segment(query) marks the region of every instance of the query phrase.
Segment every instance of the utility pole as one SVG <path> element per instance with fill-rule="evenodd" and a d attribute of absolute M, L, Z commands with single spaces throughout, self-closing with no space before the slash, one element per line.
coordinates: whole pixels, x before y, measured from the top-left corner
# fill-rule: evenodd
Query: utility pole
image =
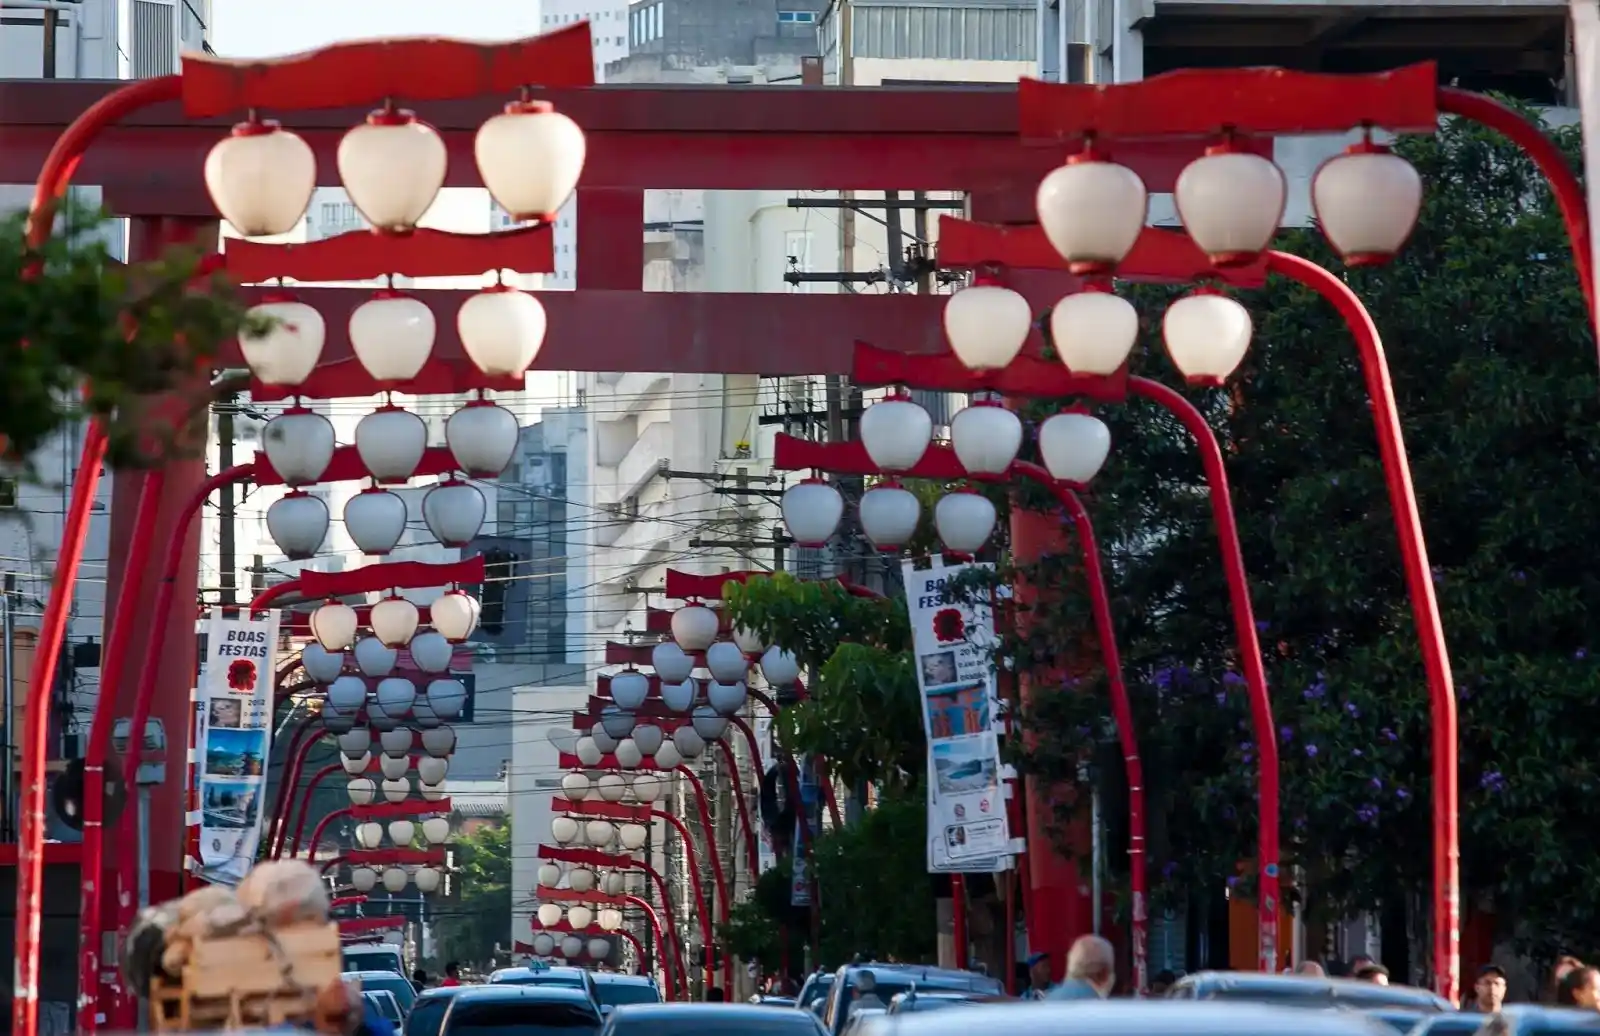
<path fill-rule="evenodd" d="M 220 604 L 225 608 L 237 606 L 236 509 L 235 484 L 226 481 L 219 489 L 219 570 Z M 216 402 L 219 451 L 219 470 L 226 471 L 234 466 L 236 394 L 229 392 Z"/>

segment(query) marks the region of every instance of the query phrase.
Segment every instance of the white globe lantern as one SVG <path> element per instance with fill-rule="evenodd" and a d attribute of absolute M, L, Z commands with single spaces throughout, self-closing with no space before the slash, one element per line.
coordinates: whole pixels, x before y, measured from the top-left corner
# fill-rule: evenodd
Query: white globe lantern
<path fill-rule="evenodd" d="M 975 555 L 988 541 L 993 531 L 997 515 L 993 503 L 984 496 L 971 490 L 957 490 L 940 498 L 935 509 L 935 525 L 941 540 L 949 552 L 970 556 Z"/>
<path fill-rule="evenodd" d="M 364 751 L 356 755 L 342 754 L 341 759 L 342 768 L 347 775 L 353 777 L 362 775 L 370 768 L 373 757 L 371 751 Z"/>
<path fill-rule="evenodd" d="M 1244 151 L 1231 141 L 1209 148 L 1203 156 L 1187 164 L 1175 183 L 1174 198 L 1178 214 L 1191 239 L 1215 266 L 1224 267 L 1248 263 L 1267 248 L 1280 227 L 1287 200 L 1287 186 L 1284 174 L 1269 158 Z"/>
<path fill-rule="evenodd" d="M 721 641 L 713 644 L 706 649 L 705 656 L 706 665 L 715 680 L 725 683 L 736 683 L 744 680 L 748 672 L 749 662 L 744 651 L 736 644 L 726 641 Z"/>
<path fill-rule="evenodd" d="M 268 386 L 300 386 L 312 374 L 321 357 L 326 337 L 326 324 L 319 311 L 286 292 L 277 292 L 266 295 L 262 302 L 250 308 L 246 316 L 271 324 L 262 335 L 240 333 L 239 340 L 242 357 L 256 379 Z"/>
<path fill-rule="evenodd" d="M 383 870 L 382 881 L 384 887 L 388 892 L 396 894 L 404 891 L 410 881 L 409 875 L 403 867 L 390 867 Z"/>
<path fill-rule="evenodd" d="M 1022 441 L 1023 430 L 1020 418 L 1012 411 L 991 400 L 985 400 L 970 405 L 957 413 L 951 423 L 951 438 L 954 451 L 966 471 L 972 474 L 1004 475 L 1015 460 Z"/>
<path fill-rule="evenodd" d="M 683 762 L 682 756 L 672 741 L 666 741 L 657 748 L 653 755 L 653 762 L 658 769 L 673 770 Z"/>
<path fill-rule="evenodd" d="M 618 773 L 605 773 L 600 776 L 595 783 L 594 789 L 603 801 L 615 803 L 621 801 L 625 796 L 628 786 L 626 780 Z"/>
<path fill-rule="evenodd" d="M 1049 325 L 1052 343 L 1061 362 L 1073 374 L 1091 376 L 1110 376 L 1125 366 L 1137 340 L 1139 325 L 1138 312 L 1131 303 L 1110 291 L 1090 286 L 1079 292 L 1063 297 L 1051 310 Z"/>
<path fill-rule="evenodd" d="M 550 928 L 561 923 L 563 911 L 559 904 L 547 903 L 542 905 L 538 908 L 537 915 L 540 924 Z"/>
<path fill-rule="evenodd" d="M 342 734 L 337 739 L 340 751 L 349 756 L 357 756 L 369 752 L 372 744 L 371 734 L 369 730 L 363 728 Z"/>
<path fill-rule="evenodd" d="M 359 866 L 352 869 L 350 876 L 351 884 L 355 891 L 364 894 L 372 891 L 376 886 L 378 878 L 378 872 L 372 868 L 364 866 Z"/>
<path fill-rule="evenodd" d="M 424 839 L 431 845 L 445 844 L 451 833 L 450 821 L 444 817 L 431 817 L 423 821 L 422 828 Z"/>
<path fill-rule="evenodd" d="M 1248 350 L 1253 330 L 1252 320 L 1247 309 L 1237 301 L 1213 289 L 1201 288 L 1168 306 L 1163 322 L 1163 336 L 1170 358 L 1191 385 L 1216 387 L 1223 385 L 1243 360 Z"/>
<path fill-rule="evenodd" d="M 600 712 L 600 725 L 604 732 L 617 742 L 635 732 L 635 714 L 613 706 L 607 706 Z"/>
<path fill-rule="evenodd" d="M 390 716 L 381 709 L 375 708 L 369 711 L 367 718 L 372 729 L 381 732 L 393 730 L 399 725 L 399 720 Z"/>
<path fill-rule="evenodd" d="M 611 950 L 611 943 L 608 939 L 596 937 L 588 940 L 586 946 L 587 954 L 596 961 L 603 961 L 609 957 Z"/>
<path fill-rule="evenodd" d="M 698 757 L 705 751 L 706 742 L 692 725 L 684 725 L 674 731 L 672 739 L 673 744 L 684 759 L 693 759 Z"/>
<path fill-rule="evenodd" d="M 569 845 L 577 840 L 579 833 L 579 825 L 573 818 L 562 816 L 551 819 L 551 834 L 554 841 L 559 845 Z"/>
<path fill-rule="evenodd" d="M 436 892 L 442 883 L 443 875 L 439 869 L 429 866 L 425 866 L 418 869 L 413 876 L 413 880 L 419 892 L 429 894 Z"/>
<path fill-rule="evenodd" d="M 587 797 L 591 789 L 591 782 L 587 774 L 580 771 L 567 772 L 561 779 L 560 784 L 563 794 L 569 801 L 580 802 Z"/>
<path fill-rule="evenodd" d="M 663 686 L 667 684 L 677 684 L 688 680 L 694 667 L 694 660 L 674 641 L 666 641 L 652 647 L 651 664 Z"/>
<path fill-rule="evenodd" d="M 622 739 L 614 737 L 599 723 L 590 728 L 589 735 L 603 754 L 612 754 L 620 744 Z"/>
<path fill-rule="evenodd" d="M 404 848 L 412 845 L 416 837 L 416 826 L 413 821 L 405 819 L 392 820 L 388 826 L 388 833 L 391 840 L 396 846 Z"/>
<path fill-rule="evenodd" d="M 664 782 L 658 775 L 648 772 L 643 772 L 634 776 L 630 786 L 630 791 L 637 802 L 644 804 L 649 804 L 658 800 L 664 789 Z"/>
<path fill-rule="evenodd" d="M 593 890 L 596 883 L 595 874 L 593 870 L 583 867 L 574 867 L 568 874 L 568 885 L 573 892 L 585 893 Z"/>
<path fill-rule="evenodd" d="M 382 732 L 380 736 L 380 746 L 383 752 L 392 756 L 405 756 L 411 751 L 414 741 L 414 734 L 409 728 L 399 727 L 393 730 Z"/>
<path fill-rule="evenodd" d="M 602 848 L 610 844 L 616 834 L 616 828 L 610 821 L 599 819 L 588 821 L 584 826 L 585 839 L 591 846 Z"/>
<path fill-rule="evenodd" d="M 358 455 L 370 476 L 378 482 L 400 484 L 411 478 L 421 461 L 427 446 L 427 424 L 420 416 L 396 406 L 386 405 L 364 416 L 356 425 L 355 444 Z"/>
<path fill-rule="evenodd" d="M 921 514 L 921 506 L 916 496 L 895 482 L 885 481 L 864 492 L 859 507 L 859 514 L 864 534 L 877 550 L 887 552 L 899 551 L 914 536 Z"/>
<path fill-rule="evenodd" d="M 815 548 L 825 546 L 836 530 L 843 513 L 844 504 L 843 497 L 836 488 L 817 477 L 805 479 L 786 490 L 781 499 L 781 511 L 786 530 L 798 546 Z"/>
<path fill-rule="evenodd" d="M 411 680 L 400 677 L 390 677 L 379 681 L 376 690 L 376 699 L 379 710 L 392 719 L 402 719 L 409 711 L 416 698 L 416 689 Z"/>
<path fill-rule="evenodd" d="M 361 553 L 371 556 L 385 556 L 392 551 L 404 534 L 408 518 L 405 502 L 398 494 L 376 487 L 369 487 L 351 497 L 344 507 L 343 516 L 346 531 Z"/>
<path fill-rule="evenodd" d="M 537 872 L 537 880 L 539 885 L 545 887 L 556 887 L 561 877 L 561 871 L 558 865 L 546 862 L 540 865 Z"/>
<path fill-rule="evenodd" d="M 493 377 L 521 378 L 536 357 L 546 336 L 547 320 L 545 309 L 535 295 L 499 283 L 469 297 L 458 310 L 457 319 L 458 334 L 468 359 L 484 374 Z"/>
<path fill-rule="evenodd" d="M 370 805 L 374 800 L 376 789 L 375 781 L 365 777 L 361 777 L 349 781 L 347 785 L 347 794 L 353 806 L 361 806 Z"/>
<path fill-rule="evenodd" d="M 547 741 L 561 753 L 569 754 L 575 751 L 580 736 L 579 732 L 567 727 L 553 727 L 546 731 Z"/>
<path fill-rule="evenodd" d="M 275 121 L 252 120 L 235 125 L 230 135 L 212 147 L 205 160 L 204 173 L 206 188 L 219 213 L 244 237 L 259 237 L 286 233 L 297 228 L 311 201 L 317 179 L 315 155 L 309 145 L 298 134 L 285 130 Z"/>
<path fill-rule="evenodd" d="M 1367 139 L 1351 146 L 1343 153 L 1324 162 L 1313 176 L 1311 193 L 1314 212 L 1326 238 L 1348 266 L 1382 265 L 1400 251 L 1416 224 L 1421 209 L 1423 186 L 1419 175 L 1409 162 Z"/>
<path fill-rule="evenodd" d="M 446 145 L 435 130 L 408 111 L 388 108 L 371 113 L 364 124 L 351 128 L 340 141 L 336 156 L 339 175 L 354 206 L 377 230 L 393 234 L 405 234 L 414 229 L 433 202 L 444 183 L 448 161 Z"/>
<path fill-rule="evenodd" d="M 476 400 L 456 411 L 446 422 L 445 435 L 447 444 L 457 465 L 470 477 L 497 478 L 506 470 L 515 455 L 521 431 L 515 415 L 509 410 L 486 400 Z"/>
<path fill-rule="evenodd" d="M 456 746 L 456 735 L 452 728 L 443 725 L 423 730 L 421 734 L 421 742 L 426 754 L 438 758 L 447 758 Z M 420 702 L 413 705 L 414 715 L 424 708 L 424 703 Z"/>
<path fill-rule="evenodd" d="M 324 729 L 328 732 L 336 735 L 348 732 L 354 728 L 357 717 L 355 713 L 344 713 L 325 703 L 320 713 Z"/>
<path fill-rule="evenodd" d="M 574 935 L 568 935 L 561 940 L 560 951 L 563 957 L 570 959 L 581 956 L 586 942 L 581 938 Z"/>
<path fill-rule="evenodd" d="M 359 848 L 366 850 L 375 850 L 381 845 L 383 834 L 383 826 L 377 823 L 367 822 L 356 825 L 355 840 Z"/>
<path fill-rule="evenodd" d="M 365 679 L 352 675 L 340 677 L 330 684 L 326 693 L 326 702 L 341 713 L 353 713 L 360 710 L 366 702 L 367 685 Z"/>
<path fill-rule="evenodd" d="M 599 766 L 604 754 L 595 743 L 592 737 L 585 736 L 579 738 L 575 746 L 575 754 L 580 764 L 587 767 Z"/>
<path fill-rule="evenodd" d="M 380 770 L 386 781 L 385 786 L 387 796 L 389 789 L 387 782 L 393 781 L 405 784 L 404 779 L 410 767 L 410 759 L 406 756 L 395 756 L 385 754 L 379 758 Z M 390 801 L 399 801 L 397 798 Z M 402 793 L 401 800 L 405 797 Z"/>
<path fill-rule="evenodd" d="M 371 678 L 380 678 L 388 676 L 393 670 L 398 661 L 398 651 L 386 645 L 376 637 L 363 637 L 356 643 L 354 653 L 357 665 L 364 676 Z"/>
<path fill-rule="evenodd" d="M 744 682 L 724 683 L 713 681 L 707 685 L 706 697 L 709 707 L 721 716 L 732 716 L 744 708 L 748 699 L 748 691 Z"/>
<path fill-rule="evenodd" d="M 406 646 L 420 623 L 420 613 L 416 605 L 404 598 L 395 595 L 384 598 L 373 605 L 370 611 L 369 622 L 375 636 L 388 647 L 397 648 Z"/>
<path fill-rule="evenodd" d="M 323 648 L 331 652 L 343 652 L 354 643 L 357 629 L 358 616 L 354 608 L 335 600 L 329 600 L 312 611 L 308 621 L 312 635 Z"/>
<path fill-rule="evenodd" d="M 800 673 L 799 662 L 793 654 L 773 646 L 762 655 L 760 666 L 764 677 L 769 684 L 775 687 L 789 687 L 798 681 Z"/>
<path fill-rule="evenodd" d="M 463 591 L 455 590 L 443 595 L 430 605 L 430 624 L 450 642 L 459 643 L 465 641 L 477 627 L 481 609 L 480 602 Z"/>
<path fill-rule="evenodd" d="M 442 783 L 448 774 L 449 762 L 448 758 L 425 757 L 417 760 L 416 766 L 419 779 L 426 785 L 438 785 Z"/>
<path fill-rule="evenodd" d="M 404 383 L 416 377 L 432 355 L 436 334 L 436 321 L 431 309 L 415 297 L 390 289 L 381 289 L 351 312 L 348 329 L 355 357 L 372 378 L 381 385 Z"/>
<path fill-rule="evenodd" d="M 408 779 L 400 778 L 386 778 L 382 783 L 382 791 L 387 802 L 396 803 L 404 801 L 410 793 L 410 783 Z"/>
<path fill-rule="evenodd" d="M 661 727 L 653 723 L 637 724 L 632 729 L 632 740 L 635 746 L 643 755 L 653 756 L 658 753 L 666 736 Z"/>
<path fill-rule="evenodd" d="M 422 798 L 427 801 L 436 802 L 445 798 L 447 794 L 447 789 L 441 784 L 430 784 L 424 783 L 418 788 Z"/>
<path fill-rule="evenodd" d="M 1002 370 L 1013 361 L 1021 350 L 1032 328 L 1033 314 L 1026 298 L 990 277 L 980 275 L 974 278 L 973 285 L 952 295 L 944 306 L 943 323 L 946 337 L 958 360 L 971 371 Z"/>
<path fill-rule="evenodd" d="M 649 829 L 646 825 L 635 823 L 624 823 L 619 830 L 619 839 L 623 847 L 630 852 L 638 851 L 643 848 L 649 838 Z"/>
<path fill-rule="evenodd" d="M 754 631 L 744 627 L 735 627 L 732 632 L 733 642 L 750 662 L 756 660 L 762 653 L 766 645 L 762 638 Z"/>
<path fill-rule="evenodd" d="M 1069 412 L 1053 416 L 1041 424 L 1038 437 L 1041 455 L 1047 469 L 1053 478 L 1078 486 L 1086 485 L 1098 474 L 1109 454 L 1111 439 L 1109 428 L 1103 421 L 1087 413 Z"/>
<path fill-rule="evenodd" d="M 426 690 L 426 700 L 433 713 L 442 720 L 455 719 L 459 717 L 466 703 L 467 693 L 465 686 L 459 679 L 434 679 L 428 683 Z"/>
<path fill-rule="evenodd" d="M 695 708 L 692 721 L 693 728 L 707 743 L 722 738 L 728 727 L 731 720 L 707 705 Z"/>
<path fill-rule="evenodd" d="M 299 407 L 287 411 L 269 421 L 262 431 L 262 447 L 273 470 L 291 488 L 314 484 L 321 479 L 331 462 L 336 449 L 335 433 L 332 423 L 324 416 Z"/>
<path fill-rule="evenodd" d="M 607 907 L 598 911 L 596 924 L 603 930 L 615 931 L 621 928 L 624 920 L 622 912 L 614 907 Z M 608 894 L 619 894 L 609 892 L 609 879 L 614 875 L 608 875 Z M 615 875 L 619 880 L 621 875 Z"/>
<path fill-rule="evenodd" d="M 341 651 L 331 652 L 324 648 L 318 643 L 314 641 L 303 647 L 301 655 L 301 663 L 310 679 L 318 683 L 330 683 L 339 677 L 345 661 L 345 653 Z"/>
<path fill-rule="evenodd" d="M 411 717 L 412 725 L 421 731 L 430 732 L 440 728 L 442 721 L 434 712 L 424 696 L 413 703 Z M 451 736 L 453 746 L 453 733 Z"/>
<path fill-rule="evenodd" d="M 318 497 L 296 490 L 280 498 L 267 508 L 265 519 L 269 535 L 280 550 L 290 560 L 307 560 L 318 552 L 328 533 L 330 517 L 326 503 Z"/>
<path fill-rule="evenodd" d="M 687 653 L 704 652 L 716 639 L 719 628 L 719 620 L 716 612 L 702 604 L 694 603 L 679 609 L 671 615 L 671 629 L 674 640 Z"/>
<path fill-rule="evenodd" d="M 556 946 L 555 938 L 550 934 L 541 932 L 535 935 L 532 942 L 532 947 L 535 955 L 542 957 L 550 956 L 555 952 Z M 559 923 L 559 919 L 554 923 Z"/>
<path fill-rule="evenodd" d="M 495 201 L 517 221 L 534 220 L 550 223 L 577 185 L 585 162 L 586 146 L 583 132 L 573 120 L 553 110 L 548 102 L 520 101 L 508 105 L 502 113 L 485 121 L 476 135 L 474 152 L 481 179 Z"/>
<path fill-rule="evenodd" d="M 610 680 L 610 691 L 612 699 L 621 710 L 636 710 L 645 703 L 649 692 L 649 680 L 646 675 L 636 670 L 629 669 L 612 676 Z"/>
<path fill-rule="evenodd" d="M 433 674 L 445 672 L 449 669 L 454 652 L 453 648 L 448 639 L 436 631 L 429 631 L 415 634 L 408 645 L 408 650 L 414 665 L 423 672 Z"/>
<path fill-rule="evenodd" d="M 885 472 L 903 472 L 912 469 L 922 458 L 932 438 L 932 420 L 927 411 L 902 392 L 897 392 L 866 408 L 859 421 L 860 439 L 874 465 Z"/>
<path fill-rule="evenodd" d="M 422 502 L 423 518 L 430 532 L 445 547 L 467 547 L 480 532 L 486 517 L 486 497 L 476 486 L 452 478 L 439 483 L 424 494 Z"/>
<path fill-rule="evenodd" d="M 679 683 L 669 684 L 665 682 L 661 683 L 660 691 L 663 704 L 670 712 L 684 712 L 691 708 L 698 692 L 698 687 L 694 680 L 686 680 Z"/>
<path fill-rule="evenodd" d="M 1141 178 L 1126 166 L 1106 161 L 1091 151 L 1076 155 L 1042 179 L 1035 198 L 1038 220 L 1049 242 L 1068 264 L 1070 272 L 1080 275 L 1103 275 L 1111 273 L 1133 248 L 1146 224 L 1149 194 Z"/>
<path fill-rule="evenodd" d="M 619 767 L 626 769 L 636 768 L 642 764 L 644 756 L 640 747 L 630 738 L 619 742 L 613 753 L 615 760 Z"/>

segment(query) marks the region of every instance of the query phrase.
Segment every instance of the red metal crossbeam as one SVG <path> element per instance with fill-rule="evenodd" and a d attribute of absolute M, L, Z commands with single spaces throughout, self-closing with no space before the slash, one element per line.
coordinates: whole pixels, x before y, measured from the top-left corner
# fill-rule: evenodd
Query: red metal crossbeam
<path fill-rule="evenodd" d="M 551 862 L 561 862 L 596 868 L 640 869 L 644 865 L 629 854 L 608 854 L 592 849 L 540 844 L 536 856 L 541 859 Z"/>
<path fill-rule="evenodd" d="M 328 468 L 320 480 L 324 483 L 365 480 L 370 476 L 354 445 L 336 447 Z M 444 474 L 460 469 L 447 446 L 435 446 L 426 449 L 413 477 L 424 477 Z M 257 451 L 253 463 L 252 482 L 260 486 L 283 485 L 282 477 L 274 470 L 265 452 Z"/>
<path fill-rule="evenodd" d="M 586 904 L 600 904 L 622 908 L 628 905 L 625 896 L 615 896 L 596 891 L 580 893 L 567 889 L 540 885 L 535 891 L 535 897 L 541 901 L 552 902 L 580 902 Z"/>
<path fill-rule="evenodd" d="M 1037 225 L 1002 225 L 978 222 L 950 216 L 940 216 L 938 262 L 944 269 L 966 269 L 996 263 L 1013 269 L 1067 270 L 1067 265 Z M 1117 278 L 1139 282 L 1176 283 L 1215 280 L 1240 288 L 1259 288 L 1266 282 L 1267 268 L 1264 254 L 1247 265 L 1219 269 L 1213 265 L 1184 232 L 1146 226 L 1131 252 L 1117 267 Z"/>
<path fill-rule="evenodd" d="M 372 867 L 410 865 L 443 865 L 446 861 L 446 849 L 439 847 L 424 849 L 417 849 L 393 847 L 364 850 L 349 850 L 344 853 L 343 859 L 349 866 L 367 866 Z"/>
<path fill-rule="evenodd" d="M 644 824 L 650 824 L 651 806 L 608 802 L 597 798 L 573 801 L 561 796 L 552 797 L 551 808 L 553 812 L 567 812 L 577 815 Z"/>
<path fill-rule="evenodd" d="M 486 234 L 466 234 L 419 227 L 407 235 L 381 234 L 363 229 L 305 243 L 269 243 L 245 239 L 228 241 L 227 251 L 221 255 L 221 265 L 237 283 L 255 283 L 284 277 L 303 282 L 374 279 L 396 274 L 413 277 L 478 276 L 485 270 L 510 270 L 526 273 L 545 273 L 554 271 L 552 227 L 544 225 L 513 228 Z"/>
<path fill-rule="evenodd" d="M 639 764 L 629 767 L 623 767 L 612 753 L 604 755 L 597 764 L 589 765 L 581 762 L 575 754 L 563 752 L 558 757 L 558 767 L 567 770 L 618 770 L 627 769 L 641 771 L 651 771 L 667 774 L 673 773 L 672 769 L 657 766 L 651 758 L 647 757 Z"/>
<path fill-rule="evenodd" d="M 329 598 L 396 589 L 428 588 L 453 583 L 481 583 L 484 578 L 484 561 L 480 554 L 458 562 L 434 564 L 410 561 L 392 562 L 339 572 L 327 573 L 305 570 L 296 579 L 300 595 L 309 598 Z"/>
<path fill-rule="evenodd" d="M 410 800 L 399 802 L 372 803 L 365 805 L 352 805 L 348 807 L 352 818 L 359 821 L 371 821 L 443 813 L 448 814 L 451 810 L 451 798 L 445 797 L 435 801 L 419 800 Z"/>

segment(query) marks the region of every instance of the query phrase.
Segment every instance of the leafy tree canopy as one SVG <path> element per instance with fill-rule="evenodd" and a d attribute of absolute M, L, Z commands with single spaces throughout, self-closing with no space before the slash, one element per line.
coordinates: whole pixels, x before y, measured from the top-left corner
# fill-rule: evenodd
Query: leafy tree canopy
<path fill-rule="evenodd" d="M 511 938 L 508 921 L 512 914 L 512 828 L 508 821 L 483 826 L 453 843 L 458 869 L 452 879 L 457 890 L 456 902 L 440 904 L 439 919 L 434 926 L 438 963 L 456 962 L 482 964 L 494 961 L 496 945 L 506 946 Z"/>
<path fill-rule="evenodd" d="M 1422 218 L 1403 255 L 1389 267 L 1345 272 L 1384 335 L 1458 686 L 1463 877 L 1467 895 L 1556 945 L 1600 947 L 1600 908 L 1580 892 L 1600 880 L 1600 767 L 1581 720 L 1600 692 L 1592 617 L 1600 607 L 1600 564 L 1588 540 L 1600 502 L 1600 404 L 1595 355 L 1564 229 L 1541 176 L 1513 145 L 1469 123 L 1449 120 L 1435 137 L 1407 137 L 1398 146 L 1428 184 Z M 1229 390 L 1194 394 L 1224 444 L 1272 693 L 1284 786 L 1285 863 L 1305 868 L 1310 909 L 1330 915 L 1429 886 L 1429 704 L 1367 399 L 1350 334 L 1328 304 L 1299 286 L 1277 279 L 1242 297 L 1257 321 L 1252 352 Z M 1117 444 L 1090 505 L 1114 580 L 1114 607 L 1146 765 L 1157 889 L 1170 893 L 1233 878 L 1256 844 L 1256 734 L 1250 726 L 1207 497 L 1191 441 L 1166 415 L 1133 403 L 1103 411 Z M 1045 698 L 1028 719 L 1043 748 L 1031 763 L 1052 778 L 1074 781 L 1075 760 L 1109 728 L 1103 679 L 1095 677 Z M 1080 644 L 1088 623 L 1076 561 L 1063 553 L 1032 574 L 1068 590 L 1037 615 L 1058 644 Z M 1149 325 L 1135 366 L 1175 381 L 1159 346 L 1159 312 L 1173 292 L 1145 287 L 1131 293 Z M 1340 270 L 1319 234 L 1293 231 L 1278 246 Z M 1576 128 L 1550 131 L 1576 163 Z"/>
<path fill-rule="evenodd" d="M 62 221 L 66 228 L 35 249 L 25 246 L 23 215 L 0 219 L 0 303 L 0 459 L 22 461 L 58 431 L 88 416 L 109 421 L 111 463 L 123 466 L 151 464 L 179 443 L 210 402 L 209 373 L 218 348 L 246 326 L 246 308 L 221 276 L 204 274 L 198 252 L 176 250 L 160 261 L 125 267 L 110 257 L 102 239 L 92 233 L 105 223 L 98 215 L 68 208 Z M 146 414 L 146 399 L 178 390 L 187 398 L 178 413 Z"/>

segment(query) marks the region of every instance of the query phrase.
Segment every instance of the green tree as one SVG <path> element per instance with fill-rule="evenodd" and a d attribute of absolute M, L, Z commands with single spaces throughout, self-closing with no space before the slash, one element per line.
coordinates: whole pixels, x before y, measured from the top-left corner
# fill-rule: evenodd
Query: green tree
<path fill-rule="evenodd" d="M 60 429 L 91 415 L 108 421 L 111 462 L 123 466 L 151 464 L 185 439 L 212 399 L 208 376 L 218 348 L 247 326 L 246 308 L 222 276 L 204 272 L 198 252 L 177 249 L 161 260 L 127 267 L 110 258 L 102 239 L 93 233 L 104 224 L 100 216 L 68 207 L 62 219 L 63 229 L 36 249 L 25 246 L 23 215 L 0 220 L 0 313 L 0 459 L 22 461 Z M 178 412 L 163 411 L 158 420 L 146 411 L 149 398 L 178 390 L 186 397 Z"/>
<path fill-rule="evenodd" d="M 1483 129 L 1452 119 L 1436 137 L 1406 137 L 1398 146 L 1429 185 L 1421 219 L 1403 255 L 1388 267 L 1344 273 L 1384 334 L 1459 690 L 1463 876 L 1469 902 L 1491 901 L 1498 915 L 1552 945 L 1600 947 L 1600 909 L 1575 892 L 1599 880 L 1600 773 L 1580 719 L 1600 691 L 1592 618 L 1600 604 L 1600 564 L 1586 543 L 1600 497 L 1592 472 L 1600 459 L 1595 354 L 1565 232 L 1541 177 L 1517 149 Z M 1363 381 L 1348 331 L 1329 306 L 1307 290 L 1277 279 L 1241 297 L 1257 320 L 1252 352 L 1229 390 L 1192 393 L 1224 444 L 1267 667 L 1282 759 L 1285 863 L 1305 868 L 1311 910 L 1334 915 L 1428 887 L 1431 852 L 1428 699 Z M 1209 507 L 1191 441 L 1166 415 L 1136 405 L 1103 409 L 1117 445 L 1091 505 L 1113 577 L 1114 606 L 1146 767 L 1157 889 L 1172 893 L 1236 878 L 1237 865 L 1255 852 L 1256 740 L 1249 723 Z M 1045 698 L 1026 720 L 1042 746 L 1028 764 L 1052 779 L 1075 781 L 1076 761 L 1109 731 L 1103 677 L 1094 673 Z M 1068 591 L 1039 610 L 1044 640 L 1077 645 L 1088 626 L 1075 560 L 1062 555 L 1032 574 Z M 1149 326 L 1134 366 L 1172 376 L 1158 345 L 1160 307 L 1173 292 L 1148 288 L 1133 291 Z M 1278 247 L 1339 269 L 1319 234 L 1294 231 Z M 1576 161 L 1577 129 L 1551 132 Z"/>
<path fill-rule="evenodd" d="M 434 927 L 438 961 L 482 964 L 494 961 L 496 945 L 506 946 L 511 935 L 508 924 L 512 914 L 512 826 L 507 822 L 483 826 L 454 843 L 457 871 L 453 878 L 457 891 L 457 901 L 443 905 Z"/>

